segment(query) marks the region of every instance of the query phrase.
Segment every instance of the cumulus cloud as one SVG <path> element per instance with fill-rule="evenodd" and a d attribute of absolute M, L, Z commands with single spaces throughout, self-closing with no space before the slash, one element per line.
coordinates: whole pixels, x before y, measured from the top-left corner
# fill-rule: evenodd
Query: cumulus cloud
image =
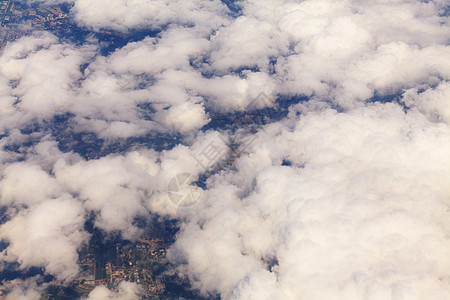
<path fill-rule="evenodd" d="M 93 300 L 106 300 L 110 299 L 123 300 L 129 300 L 138 299 L 142 291 L 140 286 L 135 283 L 125 282 L 121 282 L 118 287 L 116 291 L 112 291 L 103 286 L 96 287 L 93 291 L 89 293 L 88 297 L 84 299 Z"/>
<path fill-rule="evenodd" d="M 241 16 L 233 21 L 229 26 L 222 28 L 212 37 L 212 51 L 210 55 L 211 65 L 215 70 L 226 71 L 229 69 L 237 69 L 243 66 L 248 67 L 257 67 L 267 71 L 270 59 L 288 51 L 289 41 L 278 39 L 280 33 L 279 29 L 267 21 L 249 17 Z"/>
<path fill-rule="evenodd" d="M 284 5 L 289 12 L 280 13 L 279 25 L 292 41 L 294 52 L 277 63 L 278 71 L 283 74 L 287 89 L 293 92 L 310 95 L 314 94 L 330 98 L 346 108 L 354 106 L 356 101 L 366 100 L 375 94 L 396 93 L 402 89 L 422 83 L 434 84 L 433 79 L 448 73 L 446 60 L 439 63 L 435 60 L 439 57 L 445 57 L 447 52 L 445 42 L 449 33 L 446 18 L 438 18 L 439 5 L 432 2 L 426 3 L 399 2 L 390 6 L 384 5 L 375 1 L 362 5 L 348 1 L 332 4 L 328 1 L 305 1 L 298 5 Z M 250 7 L 254 10 L 256 5 Z"/>
<path fill-rule="evenodd" d="M 84 243 L 88 237 L 83 231 L 84 219 L 84 210 L 80 203 L 69 196 L 63 196 L 59 198 L 48 200 L 29 209 L 21 210 L 13 219 L 2 225 L 0 232 L 0 238 L 7 241 L 11 244 L 2 253 L 1 259 L 4 261 L 19 262 L 22 268 L 27 268 L 32 266 L 43 267 L 50 274 L 54 275 L 60 280 L 71 280 L 78 274 L 77 255 L 77 249 Z"/>
<path fill-rule="evenodd" d="M 44 289 L 42 285 L 39 285 L 39 275 L 31 278 L 24 280 L 19 279 L 3 282 L 0 290 L 1 294 L 0 295 L 1 299 L 10 300 L 36 300 L 41 299 L 42 293 Z"/>
<path fill-rule="evenodd" d="M 76 1 L 73 9 L 75 20 L 80 24 L 96 29 L 105 28 L 109 28 L 121 31 L 126 31 L 132 28 L 159 28 L 165 25 L 177 23 L 188 25 L 211 26 L 219 26 L 227 21 L 226 14 L 227 10 L 221 1 L 213 0 L 215 1 L 196 0 L 190 1 L 174 1 L 160 0 L 156 1 L 142 0 L 129 0 L 97 1 L 95 2 L 83 0 Z"/>
<path fill-rule="evenodd" d="M 2 132 L 18 127 L 22 128 L 35 120 L 43 120 L 66 110 L 72 99 L 74 82 L 80 78 L 81 74 L 79 67 L 84 62 L 92 55 L 95 48 L 88 46 L 77 49 L 72 45 L 60 44 L 55 36 L 47 33 L 43 33 L 21 39 L 18 43 L 9 44 L 5 49 L 0 59 L 1 72 L 5 79 L 6 88 L 11 84 L 10 98 L 2 104 L 2 112 L 3 116 L 1 126 Z"/>
<path fill-rule="evenodd" d="M 446 236 L 449 225 L 447 211 L 449 190 L 448 186 L 450 162 L 447 155 L 450 149 L 448 128 L 431 123 L 418 112 L 405 114 L 398 106 L 388 104 L 369 107 L 350 113 L 338 113 L 329 110 L 306 116 L 292 128 L 276 124 L 265 133 L 261 132 L 251 154 L 238 158 L 236 175 L 225 173 L 214 178 L 202 203 L 191 216 L 170 253 L 175 263 L 188 262 L 179 271 L 195 282 L 195 287 L 206 293 L 219 292 L 224 298 L 251 299 L 265 296 L 261 299 L 295 299 L 305 294 L 310 300 L 331 297 L 338 299 L 381 299 L 428 298 L 431 289 L 433 298 L 446 299 L 449 295 L 449 283 L 445 276 L 450 248 L 450 242 Z M 293 166 L 280 166 L 283 159 L 288 159 Z"/>
<path fill-rule="evenodd" d="M 1 126 L 2 132 L 8 132 L 14 128 L 24 129 L 34 122 L 47 121 L 56 115 L 69 114 L 71 118 L 67 124 L 68 129 L 78 132 L 93 132 L 103 139 L 126 138 L 143 135 L 152 131 L 179 131 L 183 133 L 200 128 L 208 122 L 203 100 L 194 93 L 186 93 L 183 86 L 178 83 L 168 86 L 163 83 L 147 89 L 136 86 L 141 76 L 145 84 L 153 76 L 161 76 L 160 72 L 165 69 L 170 69 L 189 64 L 189 57 L 202 50 L 204 38 L 192 40 L 192 32 L 186 35 L 178 31 L 161 40 L 161 48 L 153 47 L 153 50 L 145 51 L 146 45 L 156 43 L 152 38 L 115 52 L 110 58 L 95 57 L 96 46 L 89 44 L 78 48 L 68 44 L 60 44 L 56 37 L 46 33 L 22 39 L 6 48 L 0 60 L 3 78 L 2 83 L 3 98 L 1 112 L 3 116 Z M 183 52 L 175 51 L 169 56 L 164 48 L 169 44 L 173 45 L 175 40 L 185 39 L 187 44 L 192 43 L 192 48 Z M 138 67 L 147 54 L 159 61 L 163 61 L 162 54 L 168 63 L 161 65 L 161 70 L 154 69 L 151 63 Z M 138 105 L 147 104 L 156 110 L 149 117 L 142 113 Z M 131 64 L 133 48 L 139 49 L 135 64 Z M 81 71 L 82 65 L 93 59 L 84 72 Z M 185 117 L 175 120 L 174 113 Z M 130 61 L 129 66 L 123 66 L 123 61 Z M 170 95 L 170 90 L 179 92 Z"/>
<path fill-rule="evenodd" d="M 151 211 L 164 215 L 176 216 L 177 206 L 170 201 L 166 192 L 168 182 L 179 173 L 188 172 L 196 176 L 205 171 L 194 156 L 211 142 L 223 143 L 217 132 L 210 132 L 196 139 L 191 149 L 181 145 L 159 154 L 153 151 L 134 151 L 124 155 L 112 155 L 94 160 L 85 160 L 74 154 L 66 154 L 57 150 L 54 142 L 44 141 L 30 150 L 25 162 L 11 163 L 3 169 L 0 185 L 0 193 L 3 206 L 7 207 L 8 220 L 0 228 L 0 239 L 9 243 L 1 257 L 2 262 L 18 262 L 22 270 L 33 266 L 42 268 L 58 280 L 68 282 L 78 274 L 77 251 L 89 240 L 89 234 L 85 232 L 84 225 L 91 212 L 95 215 L 94 226 L 108 233 L 120 233 L 124 239 L 134 240 L 142 234 L 142 230 L 134 223 L 136 217 L 149 217 Z"/>
<path fill-rule="evenodd" d="M 39 166 L 22 163 L 16 163 L 8 166 L 4 171 L 3 179 L 0 185 L 1 196 L 4 204 L 24 204 L 28 205 L 41 202 L 47 199 L 57 196 L 61 191 L 59 186 L 55 179 L 50 177 L 47 172 L 41 169 Z"/>
<path fill-rule="evenodd" d="M 450 119 L 450 110 L 448 103 L 449 103 L 450 95 L 449 96 L 450 88 L 448 81 L 442 81 L 437 87 L 420 92 L 418 88 L 407 90 L 403 95 L 402 100 L 405 105 L 409 107 L 416 108 L 420 111 L 424 113 L 431 121 L 436 122 L 443 122 L 449 125 Z"/>
<path fill-rule="evenodd" d="M 96 220 L 96 225 L 100 228 L 110 231 L 120 230 L 125 238 L 135 238 L 138 230 L 136 227 L 131 225 L 135 217 L 146 212 L 145 208 L 142 206 L 142 202 L 151 193 L 152 179 L 147 172 L 134 166 L 131 160 L 121 157 L 106 157 L 98 160 L 83 161 L 70 165 L 63 161 L 58 161 L 54 168 L 55 176 L 59 183 L 72 193 L 76 193 L 80 199 L 85 200 L 85 206 L 88 210 L 99 212 L 99 216 Z"/>

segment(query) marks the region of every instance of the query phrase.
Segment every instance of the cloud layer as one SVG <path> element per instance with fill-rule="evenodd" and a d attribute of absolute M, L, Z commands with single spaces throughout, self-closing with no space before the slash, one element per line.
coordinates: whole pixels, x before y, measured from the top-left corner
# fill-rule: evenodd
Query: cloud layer
<path fill-rule="evenodd" d="M 91 238 L 84 225 L 89 216 L 95 215 L 94 226 L 108 233 L 120 233 L 124 239 L 135 240 L 142 232 L 135 221 L 156 214 L 180 220 L 181 230 L 168 254 L 175 270 L 205 296 L 218 295 L 225 299 L 448 299 L 450 295 L 449 269 L 450 133 L 449 88 L 450 73 L 449 30 L 446 1 L 281 1 L 239 1 L 237 13 L 219 1 L 157 1 L 135 0 L 93 1 L 76 0 L 70 14 L 78 25 L 94 32 L 113 30 L 124 36 L 136 30 L 151 30 L 151 35 L 102 55 L 102 44 L 92 36 L 76 46 L 47 32 L 34 34 L 7 45 L 0 57 L 0 203 L 5 209 L 0 239 L 9 244 L 0 254 L 1 263 L 17 263 L 23 270 L 34 266 L 55 277 L 58 282 L 67 283 L 78 274 L 77 250 Z M 195 207 L 176 208 L 166 191 L 171 178 L 182 173 L 208 176 L 203 197 Z M 225 130 L 253 120 L 235 120 L 234 124 L 220 124 L 220 117 L 240 116 L 244 118 L 262 91 L 268 98 L 256 108 L 271 107 L 275 110 L 290 105 L 287 115 L 256 129 Z M 199 157 L 213 144 L 228 157 L 230 149 L 223 142 L 245 134 L 250 145 L 242 145 L 230 168 L 199 165 Z M 135 299 L 140 288 L 125 282 L 114 292 L 98 286 L 87 299 Z M 42 284 L 32 280 L 3 282 L 10 297 L 35 297 Z"/>

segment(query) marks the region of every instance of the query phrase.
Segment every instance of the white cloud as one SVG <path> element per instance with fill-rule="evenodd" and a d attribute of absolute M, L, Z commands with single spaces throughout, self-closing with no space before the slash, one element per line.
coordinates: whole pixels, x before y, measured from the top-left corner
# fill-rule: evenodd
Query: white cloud
<path fill-rule="evenodd" d="M 267 51 L 275 45 L 284 45 L 289 41 L 290 51 L 279 50 L 275 76 L 283 83 L 278 89 L 280 93 L 314 95 L 332 100 L 345 108 L 354 107 L 358 101 L 363 101 L 375 94 L 397 93 L 402 89 L 422 83 L 433 84 L 436 76 L 448 76 L 446 43 L 449 33 L 447 18 L 437 16 L 442 6 L 433 2 L 423 3 L 412 1 L 399 1 L 390 4 L 374 1 L 361 3 L 357 1 L 322 1 L 304 1 L 300 3 L 288 1 L 269 2 L 265 1 L 247 1 L 243 7 L 247 17 L 258 18 L 273 26 L 271 31 L 275 33 L 269 45 L 261 42 L 259 51 Z M 247 34 L 247 39 L 260 39 L 260 32 L 256 30 Z M 264 65 L 264 59 L 260 59 L 260 64 Z"/>
<path fill-rule="evenodd" d="M 58 280 L 67 281 L 74 279 L 78 272 L 77 259 L 78 255 L 77 251 L 80 246 L 85 243 L 88 236 L 83 230 L 85 212 L 81 204 L 67 195 L 58 198 L 45 201 L 28 209 L 21 210 L 13 219 L 2 225 L 0 232 L 0 237 L 5 240 L 9 241 L 10 245 L 2 253 L 2 261 L 18 261 L 22 268 L 27 268 L 32 266 L 43 267 L 46 272 L 55 276 Z"/>
<path fill-rule="evenodd" d="M 1 295 L 4 295 L 2 299 L 9 300 L 37 300 L 41 299 L 42 294 L 40 294 L 44 291 L 43 287 L 38 285 L 39 275 L 31 278 L 23 280 L 19 279 L 8 281 L 3 281 L 0 289 Z"/>
<path fill-rule="evenodd" d="M 80 200 L 85 201 L 85 206 L 88 211 L 93 211 L 98 213 L 95 225 L 109 232 L 114 231 L 120 231 L 124 238 L 131 239 L 137 238 L 140 231 L 132 224 L 136 216 L 141 215 L 145 216 L 147 210 L 143 207 L 143 203 L 152 192 L 152 179 L 146 171 L 133 164 L 132 156 L 127 157 L 106 157 L 98 160 L 86 161 L 81 161 L 71 165 L 62 160 L 58 161 L 54 168 L 55 177 L 59 184 L 72 193 L 77 194 Z"/>
<path fill-rule="evenodd" d="M 21 204 L 30 205 L 44 201 L 50 198 L 55 197 L 61 193 L 61 189 L 55 179 L 50 177 L 47 173 L 38 166 L 24 163 L 10 164 L 4 171 L 3 178 L 0 184 L 0 193 L 3 205 L 12 204 L 19 205 Z"/>
<path fill-rule="evenodd" d="M 233 21 L 232 25 L 219 29 L 212 38 L 211 67 L 216 70 L 221 71 L 226 71 L 229 69 L 244 67 L 258 67 L 263 70 L 267 71 L 270 57 L 278 57 L 281 53 L 288 53 L 288 41 L 279 39 L 279 33 L 278 29 L 268 22 L 252 18 L 241 16 Z"/>
<path fill-rule="evenodd" d="M 92 47 L 86 47 L 79 49 L 75 49 L 72 45 L 58 44 L 55 37 L 48 34 L 44 34 L 41 36 L 23 38 L 20 42 L 6 48 L 0 60 L 0 64 L 2 67 L 2 73 L 10 80 L 16 80 L 18 84 L 13 91 L 13 95 L 17 97 L 20 102 L 17 105 L 17 110 L 22 111 L 30 118 L 36 117 L 43 118 L 51 116 L 67 107 L 70 102 L 72 91 L 72 85 L 81 75 L 79 66 L 86 61 L 88 57 L 92 55 Z"/>
<path fill-rule="evenodd" d="M 189 59 L 205 53 L 209 47 L 209 43 L 207 39 L 209 35 L 209 31 L 201 28 L 185 28 L 173 26 L 163 32 L 156 38 L 152 38 L 148 37 L 139 42 L 130 43 L 111 55 L 108 61 L 108 66 L 116 73 L 124 73 L 141 74 L 145 73 L 156 74 L 168 69 L 183 68 L 189 67 Z"/>
<path fill-rule="evenodd" d="M 449 125 L 450 121 L 450 108 L 449 104 L 450 98 L 450 86 L 447 81 L 443 81 L 435 88 L 427 90 L 422 93 L 419 93 L 417 88 L 415 89 L 407 90 L 403 95 L 402 99 L 405 105 L 416 108 L 420 111 L 424 113 L 431 121 L 436 122 L 443 122 Z"/>
<path fill-rule="evenodd" d="M 73 9 L 75 18 L 78 23 L 95 29 L 106 28 L 110 28 L 115 30 L 126 31 L 131 28 L 158 28 L 168 24 L 178 23 L 188 25 L 194 24 L 201 26 L 219 26 L 226 21 L 226 9 L 222 3 L 216 0 L 212 1 L 199 0 L 183 1 L 174 1 L 160 0 L 156 1 L 142 0 L 129 0 L 97 1 L 77 0 Z"/>
<path fill-rule="evenodd" d="M 206 115 L 204 107 L 200 104 L 194 104 L 187 102 L 171 107 L 164 111 L 162 111 L 155 115 L 155 120 L 159 121 L 168 127 L 173 128 L 183 134 L 187 132 L 191 131 L 195 129 L 199 129 L 203 126 L 209 122 Z"/>
<path fill-rule="evenodd" d="M 75 93 L 75 83 L 81 76 L 80 65 L 88 60 L 94 53 L 95 47 L 91 46 L 85 46 L 78 48 L 68 44 L 60 44 L 56 37 L 47 33 L 43 33 L 20 39 L 18 42 L 10 44 L 6 47 L 0 59 L 1 73 L 8 81 L 6 84 L 14 83 L 13 88 L 9 87 L 10 95 L 2 105 L 0 112 L 3 116 L 0 126 L 2 133 L 17 127 L 21 129 L 34 121 L 40 121 L 51 117 L 56 114 L 62 113 L 69 109 Z"/>
<path fill-rule="evenodd" d="M 121 300 L 129 300 L 138 299 L 142 291 L 142 287 L 135 283 L 127 282 L 121 282 L 118 287 L 117 291 L 112 291 L 103 286 L 97 286 L 93 291 L 89 293 L 88 297 L 83 299 L 94 300 L 106 300 L 110 299 Z"/>
<path fill-rule="evenodd" d="M 252 299 L 263 293 L 281 299 L 295 299 L 300 295 L 305 295 L 310 299 L 322 299 L 332 297 L 336 299 L 381 299 L 391 294 L 393 299 L 421 299 L 431 291 L 435 299 L 446 299 L 449 295 L 449 282 L 443 278 L 447 269 L 450 241 L 447 236 L 449 225 L 446 209 L 448 203 L 449 157 L 449 128 L 433 124 L 417 112 L 403 113 L 397 105 L 386 104 L 364 108 L 348 113 L 325 112 L 308 114 L 298 122 L 294 130 L 275 124 L 267 133 L 261 132 L 249 156 L 242 156 L 236 164 L 238 173 L 217 175 L 205 196 L 204 203 L 193 212 L 171 252 L 174 262 L 188 261 L 179 271 L 193 280 L 196 287 L 205 292 L 218 291 L 225 298 Z M 280 166 L 282 159 L 289 159 L 294 166 Z M 268 269 L 271 262 L 276 262 L 272 269 Z M 249 184 L 251 192 L 244 192 Z"/>

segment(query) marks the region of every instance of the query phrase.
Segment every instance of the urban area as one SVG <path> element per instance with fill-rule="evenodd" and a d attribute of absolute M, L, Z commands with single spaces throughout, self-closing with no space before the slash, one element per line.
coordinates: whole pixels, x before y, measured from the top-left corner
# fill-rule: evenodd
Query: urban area
<path fill-rule="evenodd" d="M 98 232 L 94 232 L 89 244 L 79 251 L 79 263 L 81 270 L 77 278 L 68 286 L 50 286 L 42 299 L 52 299 L 56 300 L 69 299 L 78 299 L 86 297 L 96 286 L 105 286 L 114 291 L 122 281 L 136 282 L 143 288 L 139 299 L 170 299 L 176 295 L 176 299 L 185 299 L 179 294 L 183 294 L 182 283 L 178 277 L 167 274 L 168 264 L 166 257 L 166 251 L 173 242 L 173 234 L 163 230 L 151 230 L 134 242 L 125 241 L 119 238 L 106 241 L 104 236 L 100 236 Z M 186 290 L 188 298 L 190 292 Z"/>
<path fill-rule="evenodd" d="M 9 41 L 13 41 L 22 37 L 28 35 L 37 30 L 57 30 L 68 33 L 72 26 L 69 21 L 69 11 L 71 7 L 71 4 L 64 4 L 53 6 L 47 6 L 29 5 L 26 1 L 8 0 L 0 1 L 0 18 L 1 38 L 0 49 L 3 49 Z"/>

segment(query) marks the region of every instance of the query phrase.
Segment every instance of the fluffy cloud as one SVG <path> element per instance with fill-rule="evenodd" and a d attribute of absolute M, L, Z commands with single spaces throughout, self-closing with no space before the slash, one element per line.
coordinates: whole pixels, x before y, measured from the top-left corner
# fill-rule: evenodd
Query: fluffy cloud
<path fill-rule="evenodd" d="M 88 237 L 83 231 L 84 219 L 85 212 L 80 204 L 69 196 L 63 196 L 59 198 L 48 200 L 29 209 L 22 210 L 10 221 L 1 226 L 0 233 L 1 239 L 7 240 L 10 244 L 5 251 L 2 252 L 1 260 L 12 261 L 18 261 L 22 268 L 34 266 L 43 267 L 50 274 L 54 275 L 60 280 L 72 280 L 78 273 L 77 257 L 78 257 L 77 249 L 84 243 Z"/>
<path fill-rule="evenodd" d="M 77 252 L 81 246 L 87 242 L 89 236 L 84 229 L 85 222 L 91 213 L 95 214 L 94 225 L 108 233 L 120 233 L 124 239 L 135 240 L 143 232 L 134 224 L 137 217 L 149 217 L 151 211 L 164 215 L 176 216 L 177 206 L 170 201 L 166 192 L 168 183 L 176 175 L 182 173 L 191 173 L 195 176 L 205 171 L 195 158 L 208 144 L 215 142 L 219 146 L 225 147 L 217 132 L 210 132 L 200 136 L 193 141 L 192 148 L 180 145 L 171 150 L 160 153 L 146 150 L 130 152 L 125 155 L 112 155 L 94 160 L 85 160 L 74 154 L 61 152 L 56 147 L 56 142 L 44 141 L 29 149 L 25 161 L 11 163 L 2 170 L 2 179 L 0 183 L 0 195 L 8 217 L 0 229 L 0 239 L 9 243 L 0 258 L 4 262 L 18 262 L 22 270 L 34 266 L 41 267 L 49 274 L 54 275 L 58 281 L 69 281 L 78 274 Z"/>
<path fill-rule="evenodd" d="M 448 104 L 450 97 L 450 88 L 449 83 L 446 81 L 440 83 L 436 88 L 430 89 L 420 92 L 417 88 L 408 90 L 404 93 L 402 98 L 403 102 L 406 106 L 416 108 L 425 114 L 431 121 L 436 122 L 443 122 L 449 125 L 450 119 L 450 109 Z"/>
<path fill-rule="evenodd" d="M 116 291 L 112 291 L 103 286 L 96 287 L 93 291 L 89 293 L 88 297 L 84 299 L 91 300 L 106 300 L 110 299 L 123 300 L 130 300 L 137 299 L 141 292 L 141 287 L 135 283 L 125 282 L 121 282 L 118 287 Z"/>
<path fill-rule="evenodd" d="M 151 131 L 180 131 L 184 133 L 200 128 L 208 122 L 202 98 L 197 97 L 195 93 L 186 93 L 183 86 L 178 83 L 165 86 L 163 82 L 150 89 L 136 86 L 141 77 L 146 85 L 151 77 L 160 76 L 162 71 L 189 64 L 189 57 L 202 50 L 205 39 L 192 37 L 193 33 L 176 31 L 173 37 L 169 32 L 167 38 L 160 39 L 161 47 L 152 44 L 157 42 L 151 39 L 127 47 L 115 53 L 108 59 L 98 57 L 90 63 L 85 71 L 81 72 L 82 65 L 95 56 L 96 46 L 88 45 L 77 48 L 67 44 L 60 44 L 57 38 L 46 33 L 22 39 L 6 48 L 0 60 L 2 79 L 1 85 L 3 93 L 1 110 L 2 118 L 0 125 L 3 132 L 8 132 L 14 128 L 24 129 L 34 122 L 48 121 L 56 115 L 68 113 L 73 116 L 66 125 L 68 129 L 77 132 L 94 132 L 102 139 L 126 138 L 143 135 Z M 183 52 L 175 51 L 168 55 L 166 47 L 183 38 L 187 44 L 192 44 L 192 48 Z M 163 61 L 163 55 L 168 63 L 161 65 L 161 69 L 153 69 L 153 64 L 139 65 L 139 61 L 147 55 L 155 57 L 155 61 Z M 156 109 L 149 120 L 148 112 L 139 108 L 144 103 Z M 134 49 L 139 49 L 135 64 L 132 64 L 134 54 Z M 185 117 L 175 119 L 172 115 L 184 113 Z M 167 90 L 180 91 L 171 97 Z M 146 50 L 146 45 L 153 45 L 153 49 Z M 123 61 L 130 61 L 129 65 L 125 67 Z"/>
<path fill-rule="evenodd" d="M 84 62 L 93 54 L 92 52 L 95 48 L 89 46 L 78 49 L 70 45 L 62 44 L 58 44 L 58 40 L 54 36 L 45 33 L 40 35 L 22 39 L 21 42 L 13 44 L 6 48 L 0 60 L 2 73 L 9 81 L 16 82 L 15 86 L 12 92 L 17 101 L 12 106 L 22 113 L 22 118 L 29 120 L 33 118 L 46 118 L 64 110 L 70 102 L 73 83 L 82 76 L 78 67 Z M 5 120 L 11 123 L 12 120 Z"/>
<path fill-rule="evenodd" d="M 135 238 L 138 233 L 138 229 L 130 224 L 134 222 L 134 217 L 145 213 L 146 211 L 142 203 L 151 193 L 152 179 L 147 172 L 133 165 L 132 161 L 126 158 L 120 157 L 107 157 L 97 160 L 83 161 L 70 165 L 63 161 L 58 161 L 54 168 L 55 176 L 59 183 L 72 193 L 78 194 L 80 199 L 85 200 L 85 207 L 90 211 L 100 212 L 95 222 L 98 227 L 104 229 L 109 232 L 110 231 L 120 230 L 125 238 Z"/>
<path fill-rule="evenodd" d="M 29 204 L 42 202 L 44 200 L 54 197 L 60 193 L 60 188 L 56 181 L 48 175 L 48 173 L 43 170 L 38 166 L 20 163 L 9 165 L 4 172 L 4 176 L 0 185 L 1 196 L 4 204 L 9 204 L 13 203 L 18 204 Z"/>
<path fill-rule="evenodd" d="M 229 69 L 237 69 L 243 67 L 257 67 L 267 72 L 270 59 L 278 56 L 282 53 L 287 53 L 289 44 L 288 40 L 283 40 L 279 39 L 280 33 L 279 29 L 268 22 L 245 16 L 241 16 L 233 21 L 231 25 L 220 29 L 212 38 L 212 51 L 210 55 L 211 67 L 220 71 L 226 71 Z"/>
<path fill-rule="evenodd" d="M 42 293 L 44 289 L 42 285 L 40 287 L 38 281 L 38 276 L 23 280 L 18 279 L 5 282 L 2 282 L 2 286 L 0 291 L 3 298 L 1 299 L 10 300 L 36 300 L 41 299 Z"/>
<path fill-rule="evenodd" d="M 97 1 L 95 2 L 83 0 L 77 0 L 73 9 L 76 19 L 78 23 L 95 29 L 104 28 L 126 31 L 131 28 L 159 28 L 165 25 L 176 23 L 188 25 L 211 26 L 218 26 L 222 24 L 226 21 L 226 7 L 219 1 L 207 1 L 203 0 L 183 1 L 174 1 L 160 0 L 156 1 L 144 0 L 129 0 Z"/>
<path fill-rule="evenodd" d="M 445 299 L 449 297 L 449 281 L 445 279 L 450 249 L 450 241 L 447 236 L 449 226 L 447 209 L 449 190 L 449 128 L 431 123 L 418 112 L 405 113 L 394 104 L 370 106 L 347 114 L 328 110 L 307 115 L 292 128 L 276 125 L 259 135 L 249 156 L 243 156 L 236 162 L 237 174 L 224 173 L 212 179 L 203 203 L 193 212 L 171 252 L 174 263 L 188 262 L 179 269 L 181 273 L 189 277 L 199 289 L 206 293 L 219 292 L 224 298 L 243 299 L 259 298 L 266 299 L 295 299 L 300 295 L 305 295 L 310 299 L 322 299 L 328 297 L 339 299 L 416 299 L 426 298 Z M 281 161 L 288 159 L 293 166 L 281 166 Z"/>
<path fill-rule="evenodd" d="M 348 108 L 356 105 L 355 101 L 365 100 L 376 94 L 390 94 L 399 92 L 401 89 L 423 83 L 434 84 L 436 78 L 448 73 L 448 58 L 438 63 L 437 58 L 446 56 L 448 52 L 444 41 L 450 32 L 445 19 L 437 16 L 440 6 L 432 2 L 426 3 L 399 2 L 388 6 L 374 1 L 362 5 L 348 1 L 336 2 L 332 4 L 328 1 L 306 1 L 297 5 L 293 4 L 282 6 L 286 10 L 280 9 L 279 25 L 283 33 L 287 34 L 292 41 L 293 53 L 280 59 L 277 64 L 277 72 L 283 75 L 286 85 L 282 88 L 291 92 L 330 98 L 343 107 Z M 251 11 L 255 10 L 254 4 Z"/>

